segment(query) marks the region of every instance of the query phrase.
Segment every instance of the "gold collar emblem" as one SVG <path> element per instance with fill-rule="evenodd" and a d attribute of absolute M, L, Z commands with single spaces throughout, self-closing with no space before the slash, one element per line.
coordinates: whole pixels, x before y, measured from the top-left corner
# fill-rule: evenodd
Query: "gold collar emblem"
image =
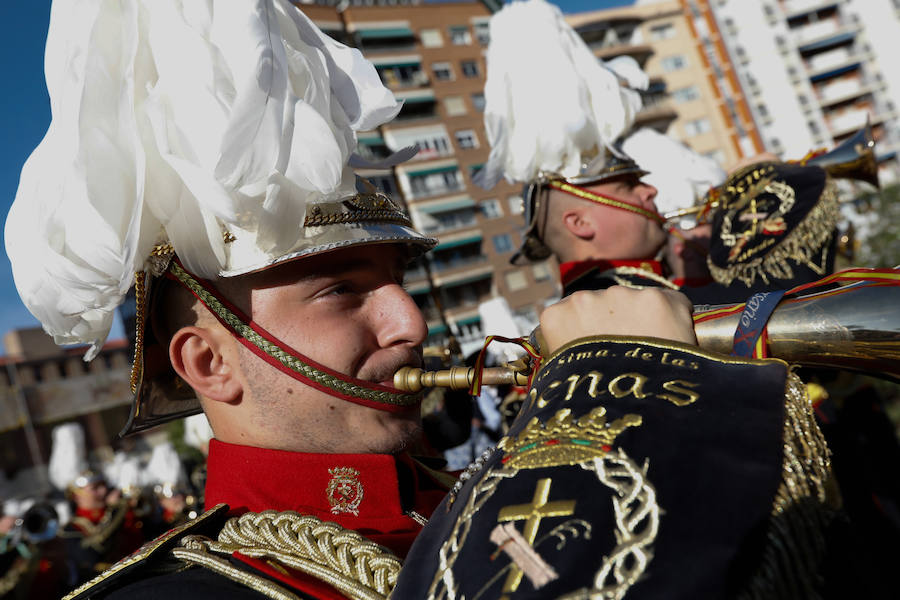
<path fill-rule="evenodd" d="M 332 477 L 327 486 L 326 495 L 333 514 L 348 513 L 358 516 L 358 508 L 364 496 L 364 488 L 358 479 L 359 471 L 349 467 L 337 467 L 328 470 Z"/>

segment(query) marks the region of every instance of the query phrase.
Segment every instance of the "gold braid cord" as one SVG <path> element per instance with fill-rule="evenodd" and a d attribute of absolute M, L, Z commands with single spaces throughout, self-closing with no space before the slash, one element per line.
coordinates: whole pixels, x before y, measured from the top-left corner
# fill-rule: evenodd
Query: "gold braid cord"
<path fill-rule="evenodd" d="M 234 551 L 251 558 L 265 559 L 278 565 L 302 572 L 330 585 L 348 597 L 361 600 L 386 600 L 396 583 L 402 562 L 387 549 L 340 525 L 290 511 L 265 511 L 258 513 L 249 513 L 227 520 L 216 541 L 200 536 L 186 536 L 181 543 L 182 547 L 173 550 L 174 556 L 186 562 L 206 567 L 243 584 L 271 598 L 281 600 L 294 599 L 295 595 L 269 580 L 237 569 L 226 560 Z"/>
<path fill-rule="evenodd" d="M 422 394 L 407 394 L 369 389 L 338 378 L 317 369 L 285 351 L 256 332 L 210 293 L 176 262 L 171 262 L 170 271 L 182 284 L 186 286 L 212 311 L 240 336 L 268 355 L 279 361 L 282 365 L 306 378 L 344 395 L 392 405 L 410 406 L 418 402 Z"/>
<path fill-rule="evenodd" d="M 804 384 L 796 374 L 791 373 L 788 378 L 785 399 L 785 412 L 782 481 L 777 491 L 760 569 L 740 598 L 745 599 L 818 598 L 821 564 L 825 550 L 824 532 L 840 505 L 840 498 L 832 476 L 830 454 L 823 436 L 815 420 L 813 409 Z"/>
<path fill-rule="evenodd" d="M 803 220 L 776 246 L 764 255 L 754 259 L 725 267 L 718 267 L 709 258 L 708 265 L 712 277 L 721 285 L 730 285 L 735 278 L 750 287 L 759 276 L 765 283 L 769 283 L 769 277 L 784 279 L 792 279 L 794 273 L 789 261 L 793 261 L 797 265 L 805 265 L 824 276 L 824 265 L 817 265 L 812 260 L 825 243 L 834 227 L 840 214 L 837 184 L 829 177 L 817 204 Z"/>
<path fill-rule="evenodd" d="M 613 491 L 613 509 L 616 525 L 617 545 L 611 553 L 603 558 L 602 564 L 595 576 L 593 591 L 584 590 L 569 598 L 601 598 L 605 600 L 619 600 L 624 597 L 633 584 L 637 582 L 653 557 L 652 544 L 655 540 L 658 532 L 660 516 L 660 508 L 656 500 L 656 490 L 646 477 L 648 462 L 641 468 L 624 453 L 620 447 L 617 455 L 609 454 L 594 459 L 594 466 L 598 479 Z"/>
<path fill-rule="evenodd" d="M 619 266 L 608 271 L 611 275 L 616 284 L 633 289 L 645 289 L 651 286 L 634 283 L 624 278 L 627 276 L 637 276 L 657 283 L 662 287 L 677 290 L 681 289 L 676 284 L 662 276 L 655 273 L 638 267 L 624 266 Z"/>

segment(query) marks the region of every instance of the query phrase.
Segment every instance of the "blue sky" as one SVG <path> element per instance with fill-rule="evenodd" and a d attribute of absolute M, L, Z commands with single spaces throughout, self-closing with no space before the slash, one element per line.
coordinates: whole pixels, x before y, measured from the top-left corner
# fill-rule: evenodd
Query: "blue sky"
<path fill-rule="evenodd" d="M 43 55 L 50 8 L 50 0 L 3 0 L 0 4 L 0 68 L 6 82 L 0 98 L 0 213 L 4 225 L 8 210 L 15 196 L 22 165 L 43 136 L 50 121 L 49 101 L 43 76 Z M 0 228 L 0 304 L 0 336 L 12 329 L 39 325 L 19 300 L 14 285 L 9 261 L 6 255 L 3 232 Z M 566 12 L 576 12 L 630 4 L 632 0 L 557 0 L 557 4 Z M 123 335 L 119 326 L 113 329 L 113 337 Z"/>

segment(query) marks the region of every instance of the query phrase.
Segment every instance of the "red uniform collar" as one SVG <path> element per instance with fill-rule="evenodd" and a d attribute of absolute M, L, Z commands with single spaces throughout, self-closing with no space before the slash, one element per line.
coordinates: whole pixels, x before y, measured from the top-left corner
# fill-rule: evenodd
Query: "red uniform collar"
<path fill-rule="evenodd" d="M 565 262 L 560 264 L 560 274 L 562 285 L 566 286 L 576 279 L 588 272 L 597 269 L 604 271 L 618 267 L 633 267 L 645 270 L 661 276 L 663 276 L 662 265 L 659 261 L 647 259 L 641 260 L 613 260 L 598 259 L 594 260 Z"/>
<path fill-rule="evenodd" d="M 363 454 L 320 454 L 291 452 L 236 445 L 212 440 L 209 447 L 205 501 L 207 508 L 226 502 L 234 514 L 267 510 L 294 511 L 337 523 L 389 548 L 403 558 L 422 526 L 410 515 L 412 511 L 427 518 L 447 493 L 447 488 L 428 475 L 425 470 L 407 455 Z"/>
<path fill-rule="evenodd" d="M 93 509 L 85 509 L 76 507 L 75 516 L 83 518 L 96 525 L 100 522 L 105 514 L 106 510 L 105 508 Z"/>

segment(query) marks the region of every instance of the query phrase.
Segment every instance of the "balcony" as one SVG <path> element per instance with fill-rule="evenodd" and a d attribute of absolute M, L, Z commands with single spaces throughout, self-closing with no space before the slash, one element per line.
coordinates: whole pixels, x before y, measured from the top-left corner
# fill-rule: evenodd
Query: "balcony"
<path fill-rule="evenodd" d="M 859 27 L 858 25 L 842 25 L 836 20 L 829 20 L 806 26 L 796 32 L 794 40 L 800 53 L 807 54 L 821 51 L 850 43 L 854 40 Z"/>
<path fill-rule="evenodd" d="M 415 54 L 411 56 L 401 56 L 379 59 L 373 59 L 373 63 L 383 83 L 391 89 L 406 89 L 426 87 L 430 84 L 428 76 L 422 69 L 421 58 Z"/>
<path fill-rule="evenodd" d="M 854 109 L 845 111 L 841 114 L 836 116 L 829 116 L 827 119 L 828 124 L 831 131 L 832 137 L 837 138 L 848 133 L 853 132 L 864 127 L 871 111 L 867 109 Z"/>
<path fill-rule="evenodd" d="M 643 106 L 635 117 L 635 127 L 650 127 L 663 133 L 678 116 L 672 105 L 669 95 L 666 91 L 664 82 L 652 82 L 647 91 L 641 92 Z"/>
<path fill-rule="evenodd" d="M 791 20 L 799 18 L 814 12 L 834 8 L 838 6 L 841 2 L 834 0 L 785 0 L 781 3 L 786 19 Z"/>
<path fill-rule="evenodd" d="M 881 137 L 882 124 L 886 121 L 896 119 L 898 115 L 897 111 L 877 110 L 873 107 L 867 107 L 844 112 L 838 117 L 826 118 L 832 133 L 835 143 L 841 143 L 842 139 L 856 132 L 864 126 L 868 117 L 874 132 L 877 145 Z"/>
<path fill-rule="evenodd" d="M 474 201 L 466 195 L 441 201 L 425 203 L 418 203 L 412 208 L 414 221 L 423 232 L 430 235 L 434 235 L 465 228 L 477 227 L 476 206 Z"/>
<path fill-rule="evenodd" d="M 366 23 L 364 27 L 352 32 L 351 36 L 354 43 L 360 50 L 367 54 L 389 52 L 410 51 L 415 49 L 416 37 L 414 32 L 405 24 L 391 23 L 384 26 L 373 23 Z"/>
<path fill-rule="evenodd" d="M 433 278 L 435 285 L 453 284 L 457 276 L 468 274 L 473 267 L 486 267 L 488 272 L 492 272 L 492 267 L 486 264 L 488 259 L 481 251 L 482 234 L 477 231 L 454 241 L 442 241 L 434 251 L 431 258 L 432 263 Z"/>
<path fill-rule="evenodd" d="M 461 192 L 466 190 L 457 164 L 453 161 L 448 164 L 445 160 L 437 164 L 425 165 L 406 171 L 410 190 L 410 199 L 417 200 Z"/>
<path fill-rule="evenodd" d="M 860 81 L 843 82 L 839 85 L 835 84 L 822 89 L 818 95 L 820 105 L 823 109 L 836 106 L 853 100 L 874 92 L 875 88 Z"/>
<path fill-rule="evenodd" d="M 404 101 L 403 107 L 394 122 L 427 119 L 433 118 L 437 116 L 436 107 L 436 100 L 434 93 L 431 89 L 419 89 L 415 90 L 398 91 L 394 94 L 397 99 Z"/>
<path fill-rule="evenodd" d="M 805 60 L 806 67 L 810 74 L 812 76 L 845 66 L 851 63 L 860 61 L 862 57 L 848 45 L 812 55 Z"/>

